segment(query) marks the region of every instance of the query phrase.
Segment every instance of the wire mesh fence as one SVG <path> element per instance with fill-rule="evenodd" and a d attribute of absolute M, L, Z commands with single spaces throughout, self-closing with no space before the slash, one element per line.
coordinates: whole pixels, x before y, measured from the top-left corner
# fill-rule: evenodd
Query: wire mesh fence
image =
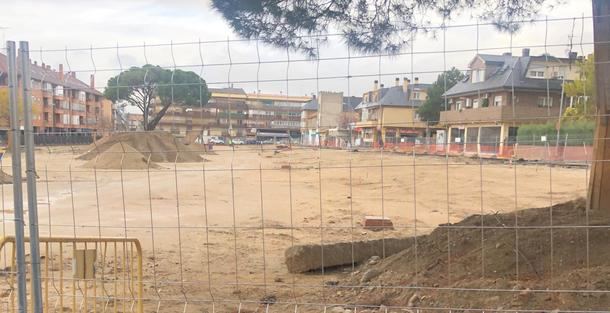
<path fill-rule="evenodd" d="M 588 77 L 582 65 L 593 50 L 591 15 L 524 22 L 525 32 L 500 36 L 490 24 L 439 25 L 436 39 L 415 37 L 409 51 L 395 55 L 361 55 L 339 44 L 335 35 L 327 35 L 316 60 L 266 47 L 256 41 L 228 40 L 31 50 L 33 110 L 34 117 L 43 304 L 48 312 L 488 312 L 605 312 L 609 307 L 608 212 L 587 210 L 585 201 L 592 158 L 593 128 L 585 125 L 605 115 L 596 112 L 586 87 L 568 95 L 564 84 Z M 2 224 L 0 306 L 6 312 L 16 311 L 16 276 L 10 159 L 3 157 L 1 194 Z M 452 95 L 444 82 L 440 118 L 426 122 L 418 113 L 436 77 L 454 67 L 467 75 L 457 82 L 471 89 Z M 122 92 L 156 87 L 149 112 L 153 116 L 169 104 L 155 131 L 144 131 L 147 121 Z M 165 82 L 154 82 L 155 68 L 146 68 L 140 82 L 119 74 L 149 63 L 171 72 Z M 180 80 L 178 70 L 193 72 L 207 81 Z M 575 117 L 565 113 L 581 103 L 589 110 Z M 490 37 L 506 36 L 506 45 L 488 46 Z M 500 87 L 485 87 L 486 79 L 505 78 Z M 405 98 L 383 103 L 383 97 L 399 91 Z M 50 62 L 64 64 L 55 70 L 46 66 Z M 0 92 L 7 89 L 0 73 Z"/>

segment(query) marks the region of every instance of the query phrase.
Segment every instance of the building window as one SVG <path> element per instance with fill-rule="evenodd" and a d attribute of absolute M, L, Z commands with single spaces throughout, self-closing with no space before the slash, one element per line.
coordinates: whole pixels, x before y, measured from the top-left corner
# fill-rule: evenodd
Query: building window
<path fill-rule="evenodd" d="M 472 73 L 473 77 L 472 78 L 472 82 L 475 83 L 484 81 L 485 72 L 484 69 L 476 69 L 478 70 L 473 70 Z"/>
<path fill-rule="evenodd" d="M 457 100 L 456 103 L 455 107 L 457 111 L 461 110 L 462 109 L 462 105 L 463 101 L 461 100 Z"/>
<path fill-rule="evenodd" d="M 466 108 L 471 108 L 472 106 L 472 102 L 470 98 L 466 98 Z"/>
<path fill-rule="evenodd" d="M 544 71 L 531 71 L 529 72 L 530 76 L 530 77 L 537 78 L 544 78 Z"/>
<path fill-rule="evenodd" d="M 502 96 L 495 96 L 494 99 L 494 106 L 502 106 Z"/>
<path fill-rule="evenodd" d="M 413 99 L 420 99 L 420 95 L 419 92 L 413 92 Z"/>
<path fill-rule="evenodd" d="M 57 96 L 62 96 L 64 95 L 64 91 L 63 86 L 56 86 L 54 90 L 54 95 Z"/>
<path fill-rule="evenodd" d="M 478 108 L 479 106 L 479 99 L 475 99 L 471 102 L 473 102 L 472 104 L 473 108 Z"/>
<path fill-rule="evenodd" d="M 546 97 L 538 97 L 537 101 L 537 105 L 540 107 L 552 107 L 553 101 L 552 102 L 553 98 L 552 97 L 548 97 L 544 96 Z"/>

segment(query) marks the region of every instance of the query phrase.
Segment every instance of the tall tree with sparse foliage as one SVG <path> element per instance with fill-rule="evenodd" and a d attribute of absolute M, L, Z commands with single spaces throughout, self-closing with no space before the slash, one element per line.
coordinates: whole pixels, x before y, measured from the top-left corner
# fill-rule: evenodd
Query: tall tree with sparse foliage
<path fill-rule="evenodd" d="M 594 103 L 595 85 L 595 67 L 594 56 L 592 55 L 583 60 L 579 61 L 578 64 L 580 72 L 580 78 L 574 81 L 566 82 L 564 86 L 565 96 L 574 98 L 573 106 L 565 109 L 563 116 L 565 120 L 574 120 L 593 119 L 596 113 L 596 104 Z"/>
<path fill-rule="evenodd" d="M 125 100 L 142 111 L 143 115 L 143 126 L 145 130 L 154 130 L 172 104 L 189 106 L 194 105 L 207 104 L 210 95 L 205 80 L 193 72 L 189 71 L 163 69 L 158 66 L 148 64 L 141 67 L 133 67 L 109 79 L 104 93 L 105 97 L 113 101 Z M 160 101 L 160 109 L 155 111 L 156 100 Z"/>
<path fill-rule="evenodd" d="M 436 123 L 439 121 L 440 111 L 444 110 L 445 102 L 443 95 L 444 93 L 460 81 L 464 79 L 464 74 L 454 67 L 438 76 L 437 79 L 427 91 L 428 97 L 422 106 L 418 110 L 418 114 L 421 120 Z"/>

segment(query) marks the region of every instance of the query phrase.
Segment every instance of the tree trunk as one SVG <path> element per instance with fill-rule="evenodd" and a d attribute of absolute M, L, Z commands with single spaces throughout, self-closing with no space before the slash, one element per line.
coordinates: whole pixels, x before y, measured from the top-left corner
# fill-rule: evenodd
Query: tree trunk
<path fill-rule="evenodd" d="M 154 130 L 171 105 L 171 103 L 168 103 L 163 105 L 162 109 L 158 112 L 157 113 L 153 119 L 145 124 L 145 130 L 150 131 Z"/>
<path fill-rule="evenodd" d="M 596 94 L 593 95 L 597 106 L 597 125 L 595 133 L 591 171 L 588 194 L 587 204 L 589 209 L 598 210 L 602 209 L 610 211 L 610 147 L 608 147 L 608 141 L 610 137 L 609 119 L 610 107 L 610 1 L 604 0 L 593 0 L 593 19 L 594 41 L 595 74 Z"/>

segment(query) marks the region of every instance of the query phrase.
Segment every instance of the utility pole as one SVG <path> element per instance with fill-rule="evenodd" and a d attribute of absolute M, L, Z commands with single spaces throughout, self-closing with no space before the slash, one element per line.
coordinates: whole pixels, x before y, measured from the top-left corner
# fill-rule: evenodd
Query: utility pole
<path fill-rule="evenodd" d="M 594 138 L 593 154 L 588 194 L 587 205 L 588 209 L 597 210 L 610 210 L 610 167 L 610 147 L 608 143 L 610 136 L 609 117 L 610 111 L 610 1 L 604 0 L 592 0 L 594 43 L 595 73 L 596 94 L 594 96 L 597 107 L 597 125 Z"/>

